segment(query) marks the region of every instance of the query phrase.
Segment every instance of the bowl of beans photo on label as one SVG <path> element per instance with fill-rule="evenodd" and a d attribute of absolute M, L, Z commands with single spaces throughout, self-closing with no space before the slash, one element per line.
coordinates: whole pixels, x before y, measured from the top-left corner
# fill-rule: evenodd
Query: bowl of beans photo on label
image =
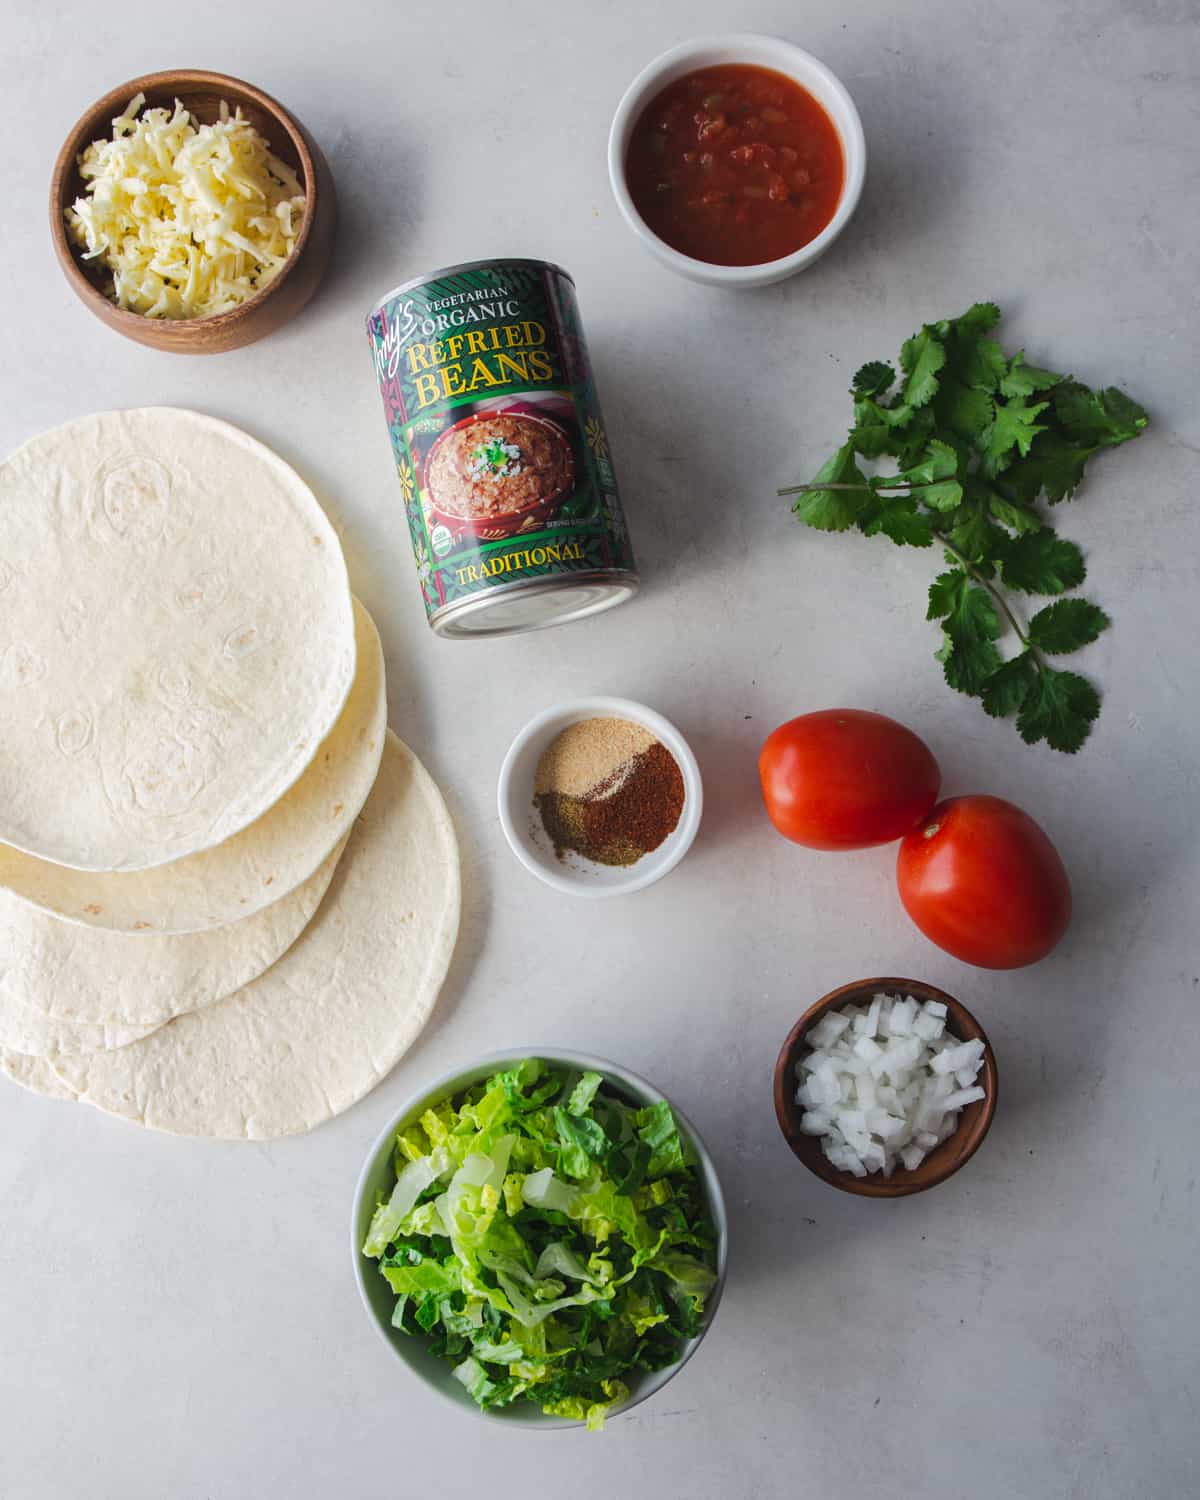
<path fill-rule="evenodd" d="M 623 96 L 611 126 L 608 160 L 612 189 L 627 224 L 660 261 L 688 279 L 734 288 L 761 286 L 782 280 L 816 261 L 840 234 L 857 206 L 865 177 L 866 147 L 859 115 L 845 87 L 823 63 L 799 47 L 764 35 L 730 35 L 699 38 L 668 50 L 643 69 Z"/>
<path fill-rule="evenodd" d="M 613 896 L 645 888 L 672 870 L 688 851 L 698 829 L 702 807 L 701 777 L 694 755 L 678 730 L 659 714 L 639 704 L 621 698 L 591 697 L 571 701 L 539 714 L 516 736 L 499 773 L 499 819 L 513 853 L 532 874 L 560 891 L 592 897 Z"/>

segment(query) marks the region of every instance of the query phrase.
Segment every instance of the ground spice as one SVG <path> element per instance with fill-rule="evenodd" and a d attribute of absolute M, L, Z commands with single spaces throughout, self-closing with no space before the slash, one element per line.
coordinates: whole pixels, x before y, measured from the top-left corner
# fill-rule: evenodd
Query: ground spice
<path fill-rule="evenodd" d="M 624 719 L 599 716 L 570 725 L 557 735 L 540 758 L 535 775 L 535 794 L 557 793 L 579 798 L 596 795 L 602 783 L 610 790 L 615 790 L 614 776 L 629 769 L 635 756 L 657 742 L 653 734 L 643 726 Z"/>
<path fill-rule="evenodd" d="M 678 824 L 685 798 L 683 777 L 676 760 L 662 744 L 639 727 L 617 720 L 590 720 L 564 731 L 541 759 L 535 783 L 535 801 L 545 829 L 560 858 L 571 850 L 596 863 L 627 867 L 660 846 Z M 606 774 L 579 794 L 580 771 L 586 765 L 605 768 Z M 627 752 L 643 742 L 626 731 L 633 731 L 649 740 L 646 747 Z M 625 753 L 614 766 L 613 750 L 618 744 Z M 560 743 L 571 735 L 570 745 Z"/>

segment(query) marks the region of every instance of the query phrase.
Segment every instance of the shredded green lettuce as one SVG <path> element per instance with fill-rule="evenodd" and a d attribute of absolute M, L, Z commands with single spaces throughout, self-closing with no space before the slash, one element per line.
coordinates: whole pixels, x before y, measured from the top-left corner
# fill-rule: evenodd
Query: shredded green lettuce
<path fill-rule="evenodd" d="M 631 1379 L 676 1362 L 683 1342 L 698 1333 L 715 1281 L 716 1237 L 697 1174 L 669 1105 L 632 1106 L 596 1072 L 578 1074 L 530 1058 L 451 1099 L 439 1102 L 397 1135 L 394 1154 L 396 1185 L 378 1204 L 363 1245 L 396 1295 L 392 1325 L 429 1342 L 478 1405 L 486 1410 L 525 1400 L 596 1430 L 629 1395 Z"/>

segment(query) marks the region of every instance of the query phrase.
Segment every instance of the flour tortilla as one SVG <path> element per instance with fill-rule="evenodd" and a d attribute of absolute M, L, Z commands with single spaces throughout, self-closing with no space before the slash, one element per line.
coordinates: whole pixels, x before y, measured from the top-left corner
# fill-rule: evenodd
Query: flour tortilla
<path fill-rule="evenodd" d="M 81 1052 L 119 1047 L 144 1038 L 166 1022 L 138 1026 L 121 1023 L 74 1023 L 55 1018 L 25 1004 L 8 991 L 0 989 L 0 1049 L 13 1049 L 20 1053 L 44 1057 L 58 1051 Z"/>
<path fill-rule="evenodd" d="M 16 1083 L 32 1092 L 67 1101 L 75 1101 L 77 1097 L 74 1091 L 60 1080 L 46 1057 L 25 1054 L 0 1048 L 0 1070 Z"/>
<path fill-rule="evenodd" d="M 55 1075 L 84 1102 L 152 1128 L 187 1135 L 256 1140 L 301 1133 L 350 1107 L 382 1079 L 411 1045 L 428 1019 L 451 958 L 460 912 L 459 862 L 453 828 L 439 791 L 413 754 L 389 731 L 379 779 L 351 836 L 322 908 L 298 942 L 273 968 L 238 994 L 195 1014 L 181 1016 L 145 1039 L 115 1051 L 53 1056 Z"/>
<path fill-rule="evenodd" d="M 92 415 L 37 437 L 0 465 L 0 678 L 5 723 L 0 745 L 0 841 L 52 861 L 82 869 L 133 871 L 179 859 L 230 838 L 273 806 L 304 770 L 341 711 L 354 675 L 354 626 L 346 568 L 337 537 L 308 486 L 271 451 L 230 425 L 183 409 L 149 408 Z"/>
<path fill-rule="evenodd" d="M 0 892 L 0 1046 L 46 1056 L 58 1050 L 82 1051 L 123 1046 L 140 1039 L 175 1016 L 214 1004 L 258 978 L 297 940 L 320 906 L 346 842 L 345 837 L 307 881 L 279 902 L 227 930 L 170 937 L 132 937 L 89 930 L 62 923 Z"/>
<path fill-rule="evenodd" d="M 71 870 L 0 844 L 0 942 L 7 929 L 8 892 L 57 917 L 113 933 L 146 935 L 199 933 L 243 920 L 283 898 L 314 873 L 348 831 L 373 785 L 383 750 L 387 711 L 382 646 L 366 608 L 354 599 L 357 663 L 354 685 L 335 726 L 293 788 L 261 818 L 224 843 L 152 871 L 113 873 Z M 86 939 L 72 939 L 87 954 Z"/>

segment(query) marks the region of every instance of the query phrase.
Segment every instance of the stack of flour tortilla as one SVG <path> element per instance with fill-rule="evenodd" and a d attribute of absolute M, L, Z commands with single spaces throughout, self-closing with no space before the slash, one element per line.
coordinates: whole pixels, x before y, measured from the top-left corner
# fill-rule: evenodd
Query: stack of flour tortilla
<path fill-rule="evenodd" d="M 307 485 L 273 453 L 232 426 L 185 410 L 157 408 L 91 415 L 33 440 L 0 466 L 0 676 L 5 716 L 0 742 L 0 1067 L 18 1083 L 172 1133 L 262 1139 L 302 1132 L 351 1106 L 391 1069 L 427 1021 L 448 966 L 459 922 L 459 865 L 454 833 L 440 792 L 412 753 L 387 727 L 383 653 L 371 617 L 352 595 L 337 535 Z"/>

